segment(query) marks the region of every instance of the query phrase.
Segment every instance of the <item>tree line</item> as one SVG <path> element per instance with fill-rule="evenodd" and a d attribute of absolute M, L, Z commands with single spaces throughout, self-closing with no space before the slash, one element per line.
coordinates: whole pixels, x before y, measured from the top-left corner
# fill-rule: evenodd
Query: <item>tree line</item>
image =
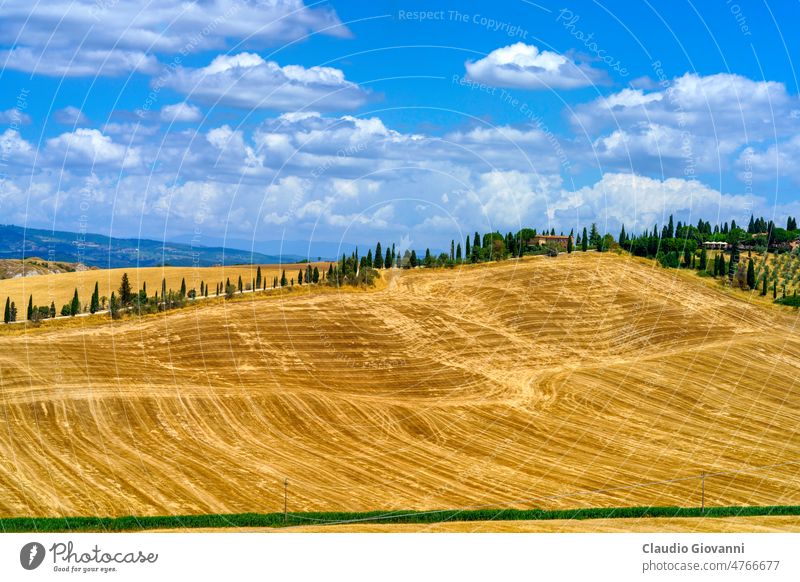
<path fill-rule="evenodd" d="M 285 268 L 280 278 L 276 276 L 270 281 L 262 275 L 261 266 L 257 267 L 256 276 L 249 281 L 244 282 L 240 274 L 237 281 L 233 282 L 228 278 L 224 281 L 214 282 L 215 289 L 211 292 L 210 284 L 201 279 L 198 289 L 187 286 L 185 278 L 181 279 L 180 289 L 167 288 L 166 278 L 162 278 L 161 287 L 150 296 L 145 281 L 140 290 L 134 290 L 129 279 L 127 272 L 122 275 L 119 288 L 112 292 L 110 298 L 99 294 L 99 282 L 96 282 L 88 304 L 83 304 L 75 287 L 72 299 L 57 311 L 55 303 L 51 301 L 50 306 L 38 306 L 34 304 L 33 295 L 29 296 L 26 320 L 35 323 L 60 316 L 65 317 L 73 317 L 82 313 L 93 314 L 107 310 L 112 318 L 118 318 L 124 312 L 131 312 L 139 315 L 174 309 L 186 306 L 189 301 L 199 298 L 217 297 L 232 298 L 238 294 L 254 291 L 266 291 L 270 285 L 274 289 L 306 284 L 314 284 L 325 281 L 325 272 L 321 273 L 318 267 L 309 264 L 299 270 L 296 277 L 287 278 Z M 3 320 L 6 324 L 19 321 L 18 309 L 14 301 L 7 296 Z"/>

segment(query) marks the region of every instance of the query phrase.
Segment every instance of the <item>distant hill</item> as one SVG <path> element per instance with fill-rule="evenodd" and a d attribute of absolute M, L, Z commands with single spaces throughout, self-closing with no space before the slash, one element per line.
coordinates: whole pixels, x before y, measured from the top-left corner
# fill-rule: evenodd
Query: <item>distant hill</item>
<path fill-rule="evenodd" d="M 24 260 L 12 259 L 0 259 L 0 279 L 6 279 L 71 272 L 92 270 L 98 268 L 84 265 L 80 263 L 58 262 L 51 262 L 45 261 L 39 257 L 31 257 Z"/>
<path fill-rule="evenodd" d="M 211 237 L 205 240 L 209 245 L 230 246 L 241 249 L 251 249 L 258 252 L 273 255 L 289 255 L 301 257 L 311 260 L 336 260 L 344 253 L 348 255 L 358 247 L 355 243 L 342 241 L 309 240 L 257 240 L 227 237 L 226 239 Z M 188 243 L 192 239 L 187 235 L 174 237 L 177 242 Z M 367 247 L 362 246 L 363 254 L 366 254 Z M 372 242 L 371 250 L 375 248 Z M 384 247 L 387 241 L 383 241 Z"/>
<path fill-rule="evenodd" d="M 196 265 L 201 266 L 226 265 L 258 263 L 281 263 L 294 262 L 300 259 L 300 255 L 271 255 L 222 247 L 208 247 L 146 239 L 134 239 L 114 238 L 98 234 L 82 234 L 70 232 L 25 228 L 13 225 L 0 225 L 0 259 L 18 259 L 36 257 L 49 261 L 57 261 L 67 263 L 81 263 L 88 266 L 111 268 L 134 266 L 159 266 L 163 265 L 184 266 Z"/>

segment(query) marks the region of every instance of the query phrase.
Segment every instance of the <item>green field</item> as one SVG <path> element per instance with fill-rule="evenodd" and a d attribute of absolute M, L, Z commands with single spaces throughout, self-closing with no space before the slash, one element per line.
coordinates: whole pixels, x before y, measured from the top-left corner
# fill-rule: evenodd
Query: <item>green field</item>
<path fill-rule="evenodd" d="M 355 523 L 422 524 L 481 521 L 558 520 L 581 520 L 623 518 L 708 518 L 800 515 L 800 506 L 728 506 L 702 509 L 697 507 L 634 507 L 573 509 L 569 510 L 501 509 L 365 512 L 340 513 L 336 512 L 279 513 L 208 514 L 204 515 L 160 516 L 26 518 L 0 518 L 0 531 L 7 533 L 36 532 L 124 532 L 162 529 L 225 528 L 278 528 L 313 525 L 317 526 Z"/>

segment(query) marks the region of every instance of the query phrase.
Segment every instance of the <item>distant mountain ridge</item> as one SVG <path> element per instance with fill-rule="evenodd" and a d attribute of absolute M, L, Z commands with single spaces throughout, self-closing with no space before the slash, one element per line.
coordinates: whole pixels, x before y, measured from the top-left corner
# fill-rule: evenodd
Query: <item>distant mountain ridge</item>
<path fill-rule="evenodd" d="M 145 267 L 166 265 L 181 266 L 204 266 L 258 263 L 290 263 L 301 260 L 301 256 L 292 254 L 273 255 L 223 247 L 210 247 L 146 239 L 118 238 L 97 234 L 25 228 L 14 225 L 0 225 L 0 259 L 18 259 L 39 257 L 47 261 L 78 263 L 101 268 L 113 268 L 137 266 Z"/>

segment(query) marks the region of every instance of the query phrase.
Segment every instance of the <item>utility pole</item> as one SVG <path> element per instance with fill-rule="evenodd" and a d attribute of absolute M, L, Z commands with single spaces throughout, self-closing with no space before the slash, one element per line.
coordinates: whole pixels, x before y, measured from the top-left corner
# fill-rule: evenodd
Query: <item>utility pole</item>
<path fill-rule="evenodd" d="M 705 502 L 704 504 L 705 490 L 705 474 L 704 472 L 701 476 L 701 513 L 704 513 L 704 508 Z"/>
<path fill-rule="evenodd" d="M 285 478 L 284 483 L 284 523 L 288 522 L 287 521 L 287 511 L 288 489 L 288 478 Z"/>

